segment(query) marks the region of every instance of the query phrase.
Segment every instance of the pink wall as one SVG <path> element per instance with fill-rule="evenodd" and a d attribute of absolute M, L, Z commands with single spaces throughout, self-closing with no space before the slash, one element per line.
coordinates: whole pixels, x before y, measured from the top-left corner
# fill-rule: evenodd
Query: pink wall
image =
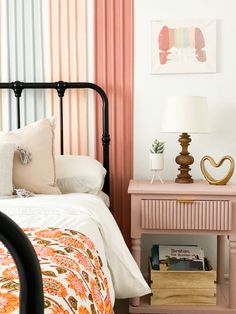
<path fill-rule="evenodd" d="M 111 204 L 117 221 L 128 244 L 130 240 L 130 198 L 127 193 L 129 180 L 133 175 L 133 34 L 133 0 L 94 0 L 94 23 L 95 45 L 94 57 L 95 59 L 95 82 L 103 87 L 107 93 L 110 105 L 109 109 L 110 111 L 111 158 L 110 162 L 111 168 Z M 97 106 L 96 117 L 96 132 L 101 139 L 101 106 Z M 96 149 L 98 157 L 101 161 L 102 156 L 101 149 L 98 142 Z"/>
<path fill-rule="evenodd" d="M 51 38 L 50 42 L 51 58 L 51 77 L 52 81 L 56 81 L 61 80 L 74 82 L 83 81 L 87 81 L 87 51 L 86 0 L 62 0 L 58 1 L 54 0 L 50 0 L 50 32 Z M 64 99 L 64 137 L 65 153 L 70 154 L 88 154 L 88 134 L 87 117 L 88 113 L 87 102 L 87 93 L 85 90 L 77 91 L 66 91 Z M 52 111 L 55 116 L 59 115 L 58 98 L 53 92 L 52 99 Z M 59 152 L 59 127 L 57 130 L 56 142 L 57 152 Z"/>

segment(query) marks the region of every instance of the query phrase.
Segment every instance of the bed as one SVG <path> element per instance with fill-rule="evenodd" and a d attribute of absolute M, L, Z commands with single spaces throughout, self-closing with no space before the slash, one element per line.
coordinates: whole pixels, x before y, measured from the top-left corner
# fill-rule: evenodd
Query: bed
<path fill-rule="evenodd" d="M 0 165 L 0 178 L 7 175 L 6 179 L 0 181 L 0 191 L 2 195 L 0 202 L 0 211 L 10 217 L 23 229 L 33 245 L 39 259 L 43 281 L 44 297 L 44 312 L 49 314 L 65 314 L 76 313 L 80 314 L 97 313 L 112 314 L 115 298 L 126 298 L 144 295 L 150 293 L 150 289 L 143 278 L 126 245 L 109 208 L 109 172 L 109 148 L 108 101 L 105 93 L 99 86 L 89 83 L 67 83 L 62 81 L 53 83 L 24 83 L 19 81 L 11 83 L 0 83 L 0 88 L 13 89 L 17 100 L 17 118 L 19 130 L 0 134 L 0 157 L 5 156 Z M 61 123 L 61 156 L 53 156 L 54 121 L 46 118 L 20 129 L 20 98 L 23 90 L 28 88 L 52 88 L 57 90 L 60 101 L 60 122 L 63 121 L 63 97 L 67 88 L 92 88 L 102 97 L 103 113 L 103 133 L 102 137 L 103 151 L 103 166 L 90 157 L 80 156 L 63 156 L 63 123 Z M 19 313 L 19 280 L 17 270 L 13 260 L 3 244 L 0 248 L 0 313 Z M 15 187 L 16 196 L 11 196 L 13 187 L 11 177 Z"/>

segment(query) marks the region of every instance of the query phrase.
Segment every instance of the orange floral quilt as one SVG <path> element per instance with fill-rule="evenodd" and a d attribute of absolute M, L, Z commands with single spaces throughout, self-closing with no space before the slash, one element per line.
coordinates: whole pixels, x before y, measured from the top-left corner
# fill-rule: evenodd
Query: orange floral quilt
<path fill-rule="evenodd" d="M 46 314 L 114 314 L 109 294 L 108 281 L 102 269 L 102 261 L 92 241 L 86 236 L 78 231 L 70 230 L 64 230 L 56 228 L 38 229 L 34 228 L 24 230 L 31 241 L 38 256 L 42 272 L 45 298 L 44 303 Z M 0 313 L 19 313 L 19 283 L 17 271 L 13 259 L 5 247 L 1 244 L 0 249 Z"/>

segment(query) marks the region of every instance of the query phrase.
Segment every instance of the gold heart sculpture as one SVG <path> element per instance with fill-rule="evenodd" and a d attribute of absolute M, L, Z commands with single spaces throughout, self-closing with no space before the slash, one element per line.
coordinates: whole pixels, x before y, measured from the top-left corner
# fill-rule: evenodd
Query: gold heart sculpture
<path fill-rule="evenodd" d="M 231 156 L 227 155 L 223 157 L 222 158 L 219 163 L 216 163 L 212 157 L 208 156 L 204 156 L 200 162 L 201 170 L 205 178 L 210 184 L 219 185 L 226 185 L 226 184 L 232 176 L 234 171 L 234 160 Z M 205 166 L 205 161 L 208 160 L 213 167 L 217 168 L 221 166 L 225 160 L 229 160 L 230 162 L 230 167 L 228 171 L 228 172 L 224 178 L 217 180 L 212 177 L 206 169 Z"/>

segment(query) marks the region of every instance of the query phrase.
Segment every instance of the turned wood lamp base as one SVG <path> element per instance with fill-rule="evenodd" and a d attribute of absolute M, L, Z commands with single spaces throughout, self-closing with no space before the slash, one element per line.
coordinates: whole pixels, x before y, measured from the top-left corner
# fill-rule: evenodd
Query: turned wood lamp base
<path fill-rule="evenodd" d="M 182 146 L 182 150 L 175 160 L 179 167 L 178 169 L 180 172 L 175 180 L 176 183 L 193 183 L 193 179 L 189 173 L 191 169 L 190 166 L 194 162 L 194 158 L 192 157 L 188 151 L 188 147 L 191 141 L 191 136 L 187 133 L 182 133 L 179 138 L 180 145 Z"/>

